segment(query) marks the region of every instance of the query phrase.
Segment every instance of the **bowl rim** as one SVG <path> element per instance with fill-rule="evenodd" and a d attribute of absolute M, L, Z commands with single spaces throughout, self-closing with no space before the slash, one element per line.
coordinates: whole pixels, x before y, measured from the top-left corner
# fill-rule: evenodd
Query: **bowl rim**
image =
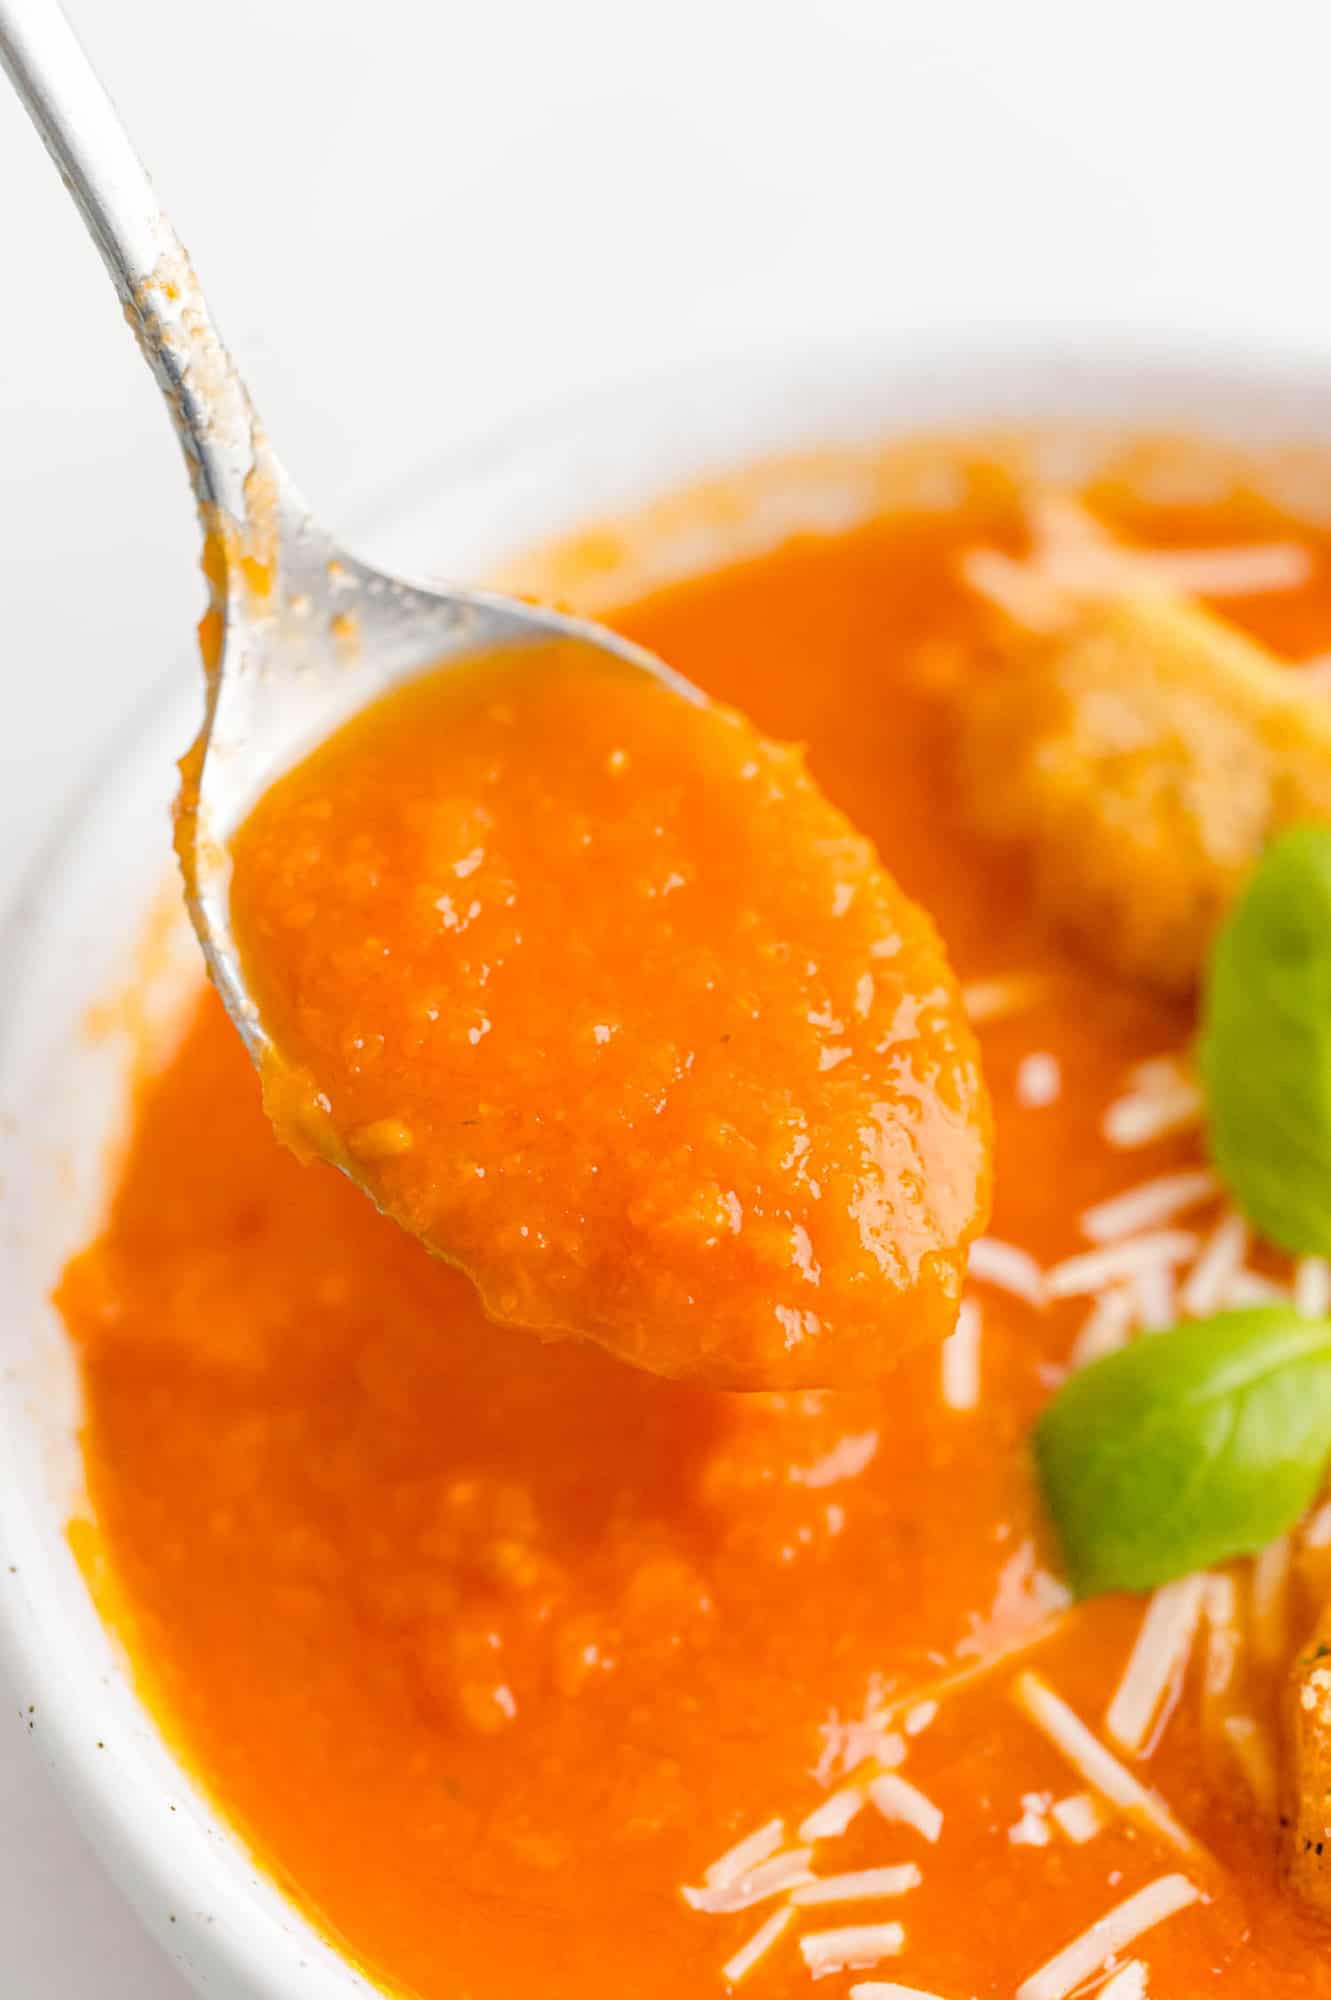
<path fill-rule="evenodd" d="M 835 382 L 842 402 L 897 371 L 903 380 L 927 381 L 958 406 L 956 429 L 983 422 L 988 403 L 1010 419 L 1014 392 L 1030 399 L 1027 419 L 1134 421 L 1146 429 L 1167 415 L 1171 394 L 1214 415 L 1173 421 L 1173 428 L 1221 432 L 1238 409 L 1286 412 L 1291 439 L 1331 444 L 1331 358 L 1310 340 L 1244 334 L 1222 339 L 1208 329 L 1046 319 L 993 332 L 956 325 L 864 330 L 845 339 L 804 344 L 767 336 L 679 367 L 629 375 L 485 438 L 468 438 L 358 511 L 368 554 L 401 541 L 410 521 L 423 533 L 439 496 L 482 488 L 534 447 L 592 432 L 612 440 L 638 411 L 747 408 L 757 385 L 806 406 L 816 442 L 821 389 Z M 45 1694 L 39 1744 L 63 1798 L 126 1895 L 187 1979 L 204 1989 L 253 2000 L 379 1992 L 291 1903 L 289 1927 L 249 1898 L 254 1882 L 275 1887 L 167 1743 L 183 1787 L 200 1797 L 216 1846 L 167 1841 L 136 1809 L 137 1791 L 114 1761 L 91 1750 L 88 1715 L 99 1699 L 94 1670 L 70 1654 L 58 1609 L 29 1588 L 3 1589 L 23 1545 L 9 1459 L 0 1455 L 0 1677 L 16 1693 L 39 1679 Z M 176 666 L 136 703 L 85 770 L 26 867 L 0 923 L 0 960 L 8 973 L 0 997 L 0 1120 L 21 1072 L 18 1022 L 23 994 L 41 964 L 42 927 L 130 763 L 170 733 L 187 740 L 186 678 Z M 204 1883 L 190 1871 L 220 1851 L 231 1858 Z M 128 1691 L 159 1738 L 156 1720 L 130 1681 Z M 882 433 L 944 427 L 904 419 Z M 643 493 L 670 491 L 671 479 L 641 481 Z M 721 469 L 744 456 L 725 444 L 716 461 Z"/>

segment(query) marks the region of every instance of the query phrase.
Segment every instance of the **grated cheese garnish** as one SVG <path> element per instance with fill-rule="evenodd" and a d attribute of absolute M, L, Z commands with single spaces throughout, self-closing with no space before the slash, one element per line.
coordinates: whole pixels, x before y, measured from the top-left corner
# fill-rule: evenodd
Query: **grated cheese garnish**
<path fill-rule="evenodd" d="M 1049 1793 L 1027 1793 L 1022 1796 L 1022 1815 L 1008 1830 L 1008 1839 L 1013 1845 L 1039 1847 L 1049 1846 L 1052 1836 L 1048 1823 L 1048 1814 L 1052 1801 Z"/>
<path fill-rule="evenodd" d="M 942 2000 L 942 1996 L 924 1989 L 893 1982 L 859 1982 L 851 1987 L 849 2000 Z"/>
<path fill-rule="evenodd" d="M 1203 1721 L 1211 1728 L 1221 1725 L 1238 1676 L 1244 1641 L 1239 1615 L 1238 1589 L 1234 1577 L 1225 1571 L 1206 1575 L 1202 1606 L 1207 1628 L 1206 1646 L 1202 1682 Z"/>
<path fill-rule="evenodd" d="M 1125 1074 L 1126 1094 L 1168 1095 L 1184 1084 L 1190 1084 L 1194 1079 L 1192 1067 L 1186 1055 L 1176 1051 L 1141 1060 L 1131 1065 Z"/>
<path fill-rule="evenodd" d="M 915 1703 L 905 1714 L 902 1725 L 907 1736 L 913 1738 L 919 1735 L 935 1720 L 939 1710 L 939 1703 L 931 1698 Z"/>
<path fill-rule="evenodd" d="M 1046 1108 L 1058 1101 L 1062 1086 L 1061 1066 L 1057 1057 L 1050 1052 L 1038 1051 L 1024 1056 L 1018 1065 L 1015 1080 L 1015 1096 L 1019 1106 L 1032 1109 Z"/>
<path fill-rule="evenodd" d="M 788 1906 L 771 1915 L 722 1968 L 722 1979 L 730 1986 L 738 1985 L 779 1941 L 794 1920 L 794 1911 Z"/>
<path fill-rule="evenodd" d="M 1147 2000 L 1147 1982 L 1148 1970 L 1144 1962 L 1139 1960 L 1130 1960 L 1113 1973 L 1103 1986 L 1098 1989 L 1095 2000 Z"/>
<path fill-rule="evenodd" d="M 1052 1299 L 1092 1295 L 1113 1284 L 1132 1279 L 1155 1265 L 1176 1265 L 1194 1256 L 1199 1242 L 1194 1232 L 1179 1230 L 1160 1230 L 1075 1255 L 1050 1268 L 1045 1275 L 1045 1288 Z"/>
<path fill-rule="evenodd" d="M 843 1785 L 839 1792 L 834 1792 L 810 1813 L 808 1818 L 800 1821 L 799 1836 L 801 1840 L 838 1840 L 862 1813 L 868 1795 L 862 1785 Z"/>
<path fill-rule="evenodd" d="M 943 1400 L 948 1407 L 956 1411 L 970 1411 L 977 1407 L 981 1394 L 980 1359 L 981 1316 L 979 1306 L 973 1299 L 966 1298 L 961 1301 L 954 1330 L 941 1344 L 941 1372 Z"/>
<path fill-rule="evenodd" d="M 1226 1210 L 1205 1242 L 1181 1289 L 1180 1302 L 1183 1311 L 1193 1317 L 1206 1317 L 1219 1309 L 1228 1286 L 1245 1261 L 1250 1241 L 1248 1225 L 1237 1209 Z"/>
<path fill-rule="evenodd" d="M 813 1880 L 812 1849 L 806 1846 L 781 1852 L 740 1876 L 723 1883 L 696 1888 L 684 1886 L 680 1894 L 691 1909 L 713 1915 L 737 1913 Z"/>
<path fill-rule="evenodd" d="M 1106 1813 L 1095 1796 L 1087 1792 L 1079 1792 L 1055 1801 L 1050 1809 L 1050 1816 L 1067 1839 L 1077 1845 L 1085 1844 L 1101 1832 L 1106 1824 Z"/>
<path fill-rule="evenodd" d="M 887 1773 L 872 1780 L 867 1788 L 870 1802 L 888 1822 L 908 1824 L 932 1844 L 937 1841 L 943 1825 L 943 1812 L 917 1788 L 897 1773 Z"/>
<path fill-rule="evenodd" d="M 1176 1324 L 1177 1316 L 1177 1287 L 1174 1269 L 1167 1265 L 1153 1265 L 1138 1273 L 1131 1285 L 1137 1323 L 1140 1330 L 1147 1334 L 1167 1331 Z"/>
<path fill-rule="evenodd" d="M 1028 1010 L 1041 996 L 1045 984 L 1040 974 L 1019 973 L 968 982 L 962 989 L 963 1002 L 968 1018 L 974 1026 L 1014 1016 Z"/>
<path fill-rule="evenodd" d="M 1086 1319 L 1081 1326 L 1069 1356 L 1069 1366 L 1076 1370 L 1127 1344 L 1132 1328 L 1138 1301 L 1129 1287 L 1106 1288 L 1098 1294 Z"/>
<path fill-rule="evenodd" d="M 1015 623 L 1035 633 L 1055 632 L 1066 617 L 1065 592 L 1043 575 L 1034 563 L 1018 561 L 1002 552 L 987 548 L 976 548 L 964 552 L 960 564 L 963 580 L 977 594 L 986 598 Z"/>
<path fill-rule="evenodd" d="M 1124 1749 L 1139 1755 L 1163 1710 L 1177 1697 L 1190 1658 L 1202 1612 L 1207 1579 L 1196 1573 L 1162 1586 L 1152 1594 L 1126 1667 L 1104 1718 L 1108 1735 Z"/>
<path fill-rule="evenodd" d="M 718 1887 L 737 1879 L 771 1856 L 781 1847 L 785 1837 L 784 1819 L 774 1818 L 735 1844 L 704 1871 L 704 1881 L 708 1887 Z"/>
<path fill-rule="evenodd" d="M 1133 1823 L 1145 1828 L 1185 1855 L 1200 1857 L 1205 1852 L 1175 1818 L 1159 1795 L 1142 1783 L 1103 1744 L 1041 1676 L 1028 1668 L 1017 1677 L 1012 1690 L 1014 1701 L 1089 1785 Z"/>
<path fill-rule="evenodd" d="M 1296 1311 L 1303 1317 L 1317 1319 L 1331 1317 L 1331 1262 L 1320 1256 L 1307 1256 L 1298 1260 L 1295 1266 L 1293 1299 Z"/>
<path fill-rule="evenodd" d="M 805 1964 L 815 1979 L 845 1971 L 872 1967 L 885 1958 L 899 1955 L 905 1945 L 905 1930 L 898 1921 L 852 1926 L 808 1934 L 800 1939 L 800 1948 Z"/>
<path fill-rule="evenodd" d="M 1199 549 L 1154 550 L 1145 558 L 1157 576 L 1176 590 L 1197 595 L 1231 598 L 1297 589 L 1307 582 L 1313 569 L 1309 551 L 1302 545 L 1291 541 Z"/>
<path fill-rule="evenodd" d="M 920 1869 L 913 1863 L 873 1867 L 816 1879 L 795 1889 L 790 1899 L 795 1908 L 900 1896 L 919 1885 L 923 1878 Z"/>
<path fill-rule="evenodd" d="M 1224 1288 L 1221 1304 L 1227 1308 L 1288 1304 L 1292 1302 L 1290 1289 L 1265 1275 L 1245 1268 L 1233 1275 Z"/>
<path fill-rule="evenodd" d="M 828 1785 L 834 1777 L 849 1775 L 871 1759 L 881 1768 L 892 1768 L 905 1760 L 906 1740 L 890 1725 L 908 1701 L 889 1695 L 887 1683 L 876 1673 L 869 1678 L 860 1715 L 843 1720 L 839 1709 L 833 1708 L 819 1729 L 823 1744 L 812 1774 L 818 1784 Z"/>
<path fill-rule="evenodd" d="M 1042 1307 L 1046 1302 L 1044 1276 L 1034 1258 L 1017 1246 L 997 1238 L 980 1237 L 970 1246 L 969 1271 L 973 1280 L 989 1284 L 1033 1306 Z"/>
<path fill-rule="evenodd" d="M 1278 1662 L 1286 1650 L 1292 1551 L 1290 1536 L 1277 1537 L 1256 1557 L 1252 1567 L 1249 1611 L 1251 1635 L 1254 1653 L 1258 1660 L 1268 1663 Z"/>
<path fill-rule="evenodd" d="M 1220 1188 L 1216 1175 L 1209 1169 L 1201 1168 L 1160 1176 L 1086 1209 L 1080 1219 L 1082 1232 L 1094 1243 L 1106 1244 L 1161 1225 L 1215 1197 Z"/>
<path fill-rule="evenodd" d="M 1168 1091 L 1134 1093 L 1118 1098 L 1107 1108 L 1102 1125 L 1103 1135 L 1109 1144 L 1120 1150 L 1133 1150 L 1200 1123 L 1204 1109 L 1202 1094 L 1196 1082 L 1179 1082 Z"/>
<path fill-rule="evenodd" d="M 1062 2000 L 1095 1973 L 1104 1969 L 1115 1955 L 1149 1929 L 1201 1899 L 1201 1892 L 1182 1874 L 1162 1876 L 1103 1915 L 1023 1983 L 1017 1990 L 1016 2000 Z"/>

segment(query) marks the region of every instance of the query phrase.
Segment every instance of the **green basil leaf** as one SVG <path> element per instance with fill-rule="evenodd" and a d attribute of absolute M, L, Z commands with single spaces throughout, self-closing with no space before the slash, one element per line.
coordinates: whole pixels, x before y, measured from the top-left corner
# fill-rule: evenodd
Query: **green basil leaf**
<path fill-rule="evenodd" d="M 1291 1526 L 1316 1497 L 1331 1450 L 1331 1323 L 1307 1321 L 1283 1306 L 1228 1312 L 1135 1342 L 1071 1376 L 1046 1408 L 1033 1436 L 1040 1487 L 1059 1539 L 1072 1586 L 1081 1597 L 1115 1589 L 1143 1590 L 1242 1554 L 1253 1553 Z"/>
<path fill-rule="evenodd" d="M 1308 825 L 1286 832 L 1268 851 L 1216 938 L 1204 986 L 1198 1064 L 1206 1099 L 1211 1154 L 1228 1188 L 1262 1235 L 1291 1252 L 1331 1254 L 1331 827 Z"/>

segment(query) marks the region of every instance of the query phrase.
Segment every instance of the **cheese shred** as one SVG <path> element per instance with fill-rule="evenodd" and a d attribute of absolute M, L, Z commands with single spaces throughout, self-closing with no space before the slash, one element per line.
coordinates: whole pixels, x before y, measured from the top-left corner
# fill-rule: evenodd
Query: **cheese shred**
<path fill-rule="evenodd" d="M 1122 1678 L 1105 1714 L 1106 1731 L 1115 1742 L 1133 1754 L 1140 1754 L 1169 1698 L 1177 1695 L 1191 1655 L 1203 1608 L 1207 1579 L 1196 1573 L 1160 1587 L 1151 1597 Z"/>
<path fill-rule="evenodd" d="M 1182 1874 L 1163 1875 L 1094 1922 L 1017 1988 L 1016 2000 L 1062 2000 L 1107 1965 L 1123 1949 L 1149 1929 L 1201 1899 L 1201 1892 Z"/>
<path fill-rule="evenodd" d="M 794 1911 L 788 1906 L 771 1915 L 722 1968 L 722 1980 L 731 1987 L 740 1984 L 779 1941 L 794 1921 Z"/>
<path fill-rule="evenodd" d="M 1175 1818 L 1163 1800 L 1127 1769 L 1038 1674 L 1028 1668 L 1018 1676 L 1011 1690 L 1017 1705 L 1087 1783 L 1129 1820 L 1187 1856 L 1202 1859 L 1205 1851 Z"/>

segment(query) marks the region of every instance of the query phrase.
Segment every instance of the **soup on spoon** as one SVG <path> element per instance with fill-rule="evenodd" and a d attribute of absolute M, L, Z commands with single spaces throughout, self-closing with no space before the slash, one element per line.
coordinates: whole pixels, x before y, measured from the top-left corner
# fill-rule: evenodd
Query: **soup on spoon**
<path fill-rule="evenodd" d="M 202 731 L 185 760 L 176 838 L 191 915 L 225 1006 L 262 1067 L 277 1127 L 300 1149 L 342 1165 L 402 1225 L 471 1274 L 492 1316 L 546 1333 L 581 1334 L 658 1373 L 748 1388 L 847 1382 L 879 1376 L 906 1347 L 951 1327 L 968 1246 L 988 1203 L 988 1115 L 973 1042 L 934 932 L 807 776 L 797 752 L 770 743 L 611 633 L 505 598 L 422 588 L 362 563 L 314 520 L 279 460 L 214 326 L 188 258 L 54 0 L 35 0 L 0 20 L 0 55 L 84 215 L 178 428 L 200 507 L 213 601 L 203 627 L 208 685 Z M 290 772 L 291 755 L 322 738 L 324 746 Z"/>
<path fill-rule="evenodd" d="M 690 700 L 588 648 L 567 644 L 512 650 L 420 677 L 364 711 L 270 788 L 232 839 L 231 917 L 248 980 L 272 1040 L 265 1097 L 280 1132 L 298 1151 L 334 1159 L 405 1229 L 470 1274 L 491 1317 L 548 1335 L 584 1335 L 649 1371 L 743 1389 L 841 1384 L 878 1378 L 910 1347 L 951 1330 L 970 1240 L 984 1222 L 989 1190 L 989 1116 L 974 1043 L 936 931 L 808 774 L 800 750 L 764 739 L 735 711 Z"/>

